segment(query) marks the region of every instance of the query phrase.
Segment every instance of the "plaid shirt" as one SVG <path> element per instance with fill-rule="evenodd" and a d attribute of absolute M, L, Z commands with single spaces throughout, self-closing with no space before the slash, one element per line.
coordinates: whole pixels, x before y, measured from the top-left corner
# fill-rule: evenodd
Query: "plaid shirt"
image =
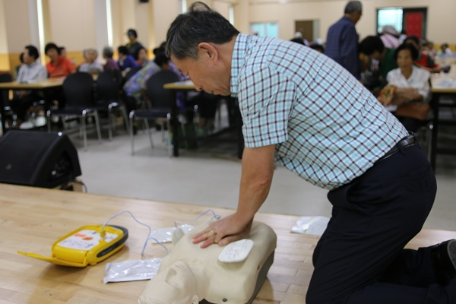
<path fill-rule="evenodd" d="M 243 131 L 246 147 L 259 147 L 269 145 L 276 145 L 276 159 L 289 169 L 314 185 L 328 189 L 334 189 L 349 182 L 362 174 L 387 152 L 402 138 L 409 134 L 404 127 L 348 72 L 329 58 L 311 49 L 298 44 L 265 37 L 258 37 L 239 34 L 234 47 L 231 71 L 231 91 L 233 96 L 238 98 L 243 121 Z"/>

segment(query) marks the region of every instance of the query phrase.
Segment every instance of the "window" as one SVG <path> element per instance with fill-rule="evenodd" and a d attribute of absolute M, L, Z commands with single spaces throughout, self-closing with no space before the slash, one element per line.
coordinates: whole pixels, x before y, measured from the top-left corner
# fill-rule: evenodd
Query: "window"
<path fill-rule="evenodd" d="M 271 37 L 278 38 L 278 24 L 273 22 L 268 22 L 270 23 L 252 23 L 250 26 L 250 30 L 252 34 L 257 33 L 259 37 L 260 36 L 267 36 Z"/>
<path fill-rule="evenodd" d="M 188 8 L 187 5 L 187 0 L 179 0 L 180 3 L 179 4 L 181 12 L 179 13 L 186 13 Z"/>
<path fill-rule="evenodd" d="M 381 33 L 383 27 L 389 25 L 394 27 L 398 32 L 402 32 L 403 18 L 403 9 L 401 8 L 386 8 L 384 9 L 379 9 L 377 12 L 377 33 Z"/>

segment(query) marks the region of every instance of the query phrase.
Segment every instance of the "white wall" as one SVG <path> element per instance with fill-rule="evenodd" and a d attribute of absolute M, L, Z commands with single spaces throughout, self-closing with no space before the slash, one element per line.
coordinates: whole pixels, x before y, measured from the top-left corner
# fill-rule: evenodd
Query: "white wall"
<path fill-rule="evenodd" d="M 297 20 L 320 20 L 320 36 L 325 40 L 328 27 L 342 17 L 344 8 L 347 0 L 299 0 L 287 3 L 281 3 L 277 0 L 249 0 L 249 23 L 256 22 L 269 22 L 274 21 L 279 23 L 279 37 L 283 39 L 288 39 L 292 38 L 294 31 L 294 22 Z M 390 7 L 394 6 L 399 7 L 424 7 L 428 8 L 427 38 L 439 44 L 443 42 L 456 43 L 456 37 L 454 33 L 456 29 L 456 24 L 454 21 L 456 9 L 456 0 L 362 0 L 363 6 L 363 16 L 357 25 L 357 29 L 361 38 L 376 33 L 376 12 L 378 8 Z"/>
<path fill-rule="evenodd" d="M 70 51 L 75 51 L 82 50 L 85 48 L 97 46 L 96 37 L 95 10 L 94 5 L 94 1 L 82 0 L 49 0 L 50 25 L 53 42 L 60 46 L 65 46 L 66 49 Z"/>
<path fill-rule="evenodd" d="M 15 1 L 7 0 L 3 0 L 4 18 L 6 26 L 6 32 L 8 44 L 8 53 L 21 53 L 26 45 L 31 43 L 30 28 L 29 19 L 28 0 L 13 0 Z"/>
<path fill-rule="evenodd" d="M 5 21 L 4 4 L 5 0 L 0 0 L 0 54 L 6 54 L 9 52 L 8 41 L 7 29 Z"/>
<path fill-rule="evenodd" d="M 181 11 L 180 2 L 176 0 L 153 0 L 153 15 L 155 28 L 154 29 L 155 42 L 157 47 L 161 42 L 166 41 L 166 34 L 168 29 L 170 25 L 178 15 Z"/>

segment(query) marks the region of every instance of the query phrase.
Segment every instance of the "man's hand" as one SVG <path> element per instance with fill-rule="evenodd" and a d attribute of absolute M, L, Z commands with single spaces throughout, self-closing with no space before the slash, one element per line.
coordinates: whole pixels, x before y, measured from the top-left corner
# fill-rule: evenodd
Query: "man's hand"
<path fill-rule="evenodd" d="M 201 246 L 203 248 L 215 243 L 223 246 L 235 241 L 248 237 L 254 216 L 267 197 L 272 180 L 274 169 L 274 159 L 275 145 L 270 145 L 257 148 L 245 148 L 242 161 L 242 173 L 238 206 L 237 212 L 212 224 L 206 229 L 200 233 L 194 236 L 194 243 L 204 242 Z"/>
<path fill-rule="evenodd" d="M 243 223 L 237 218 L 236 213 L 215 222 L 210 225 L 204 230 L 194 236 L 193 237 L 193 243 L 197 244 L 203 242 L 200 248 L 205 248 L 213 244 L 217 244 L 221 246 L 224 246 L 232 242 L 246 238 L 250 235 L 249 234 L 253 220 L 247 223 Z"/>

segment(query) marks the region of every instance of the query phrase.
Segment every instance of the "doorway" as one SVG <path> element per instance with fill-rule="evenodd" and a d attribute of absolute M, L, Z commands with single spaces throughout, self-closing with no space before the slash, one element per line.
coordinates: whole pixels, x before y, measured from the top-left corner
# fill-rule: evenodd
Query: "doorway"
<path fill-rule="evenodd" d="M 314 40 L 314 21 L 312 20 L 303 20 L 299 21 L 295 21 L 295 32 L 299 32 L 301 33 L 303 38 L 310 42 Z"/>

